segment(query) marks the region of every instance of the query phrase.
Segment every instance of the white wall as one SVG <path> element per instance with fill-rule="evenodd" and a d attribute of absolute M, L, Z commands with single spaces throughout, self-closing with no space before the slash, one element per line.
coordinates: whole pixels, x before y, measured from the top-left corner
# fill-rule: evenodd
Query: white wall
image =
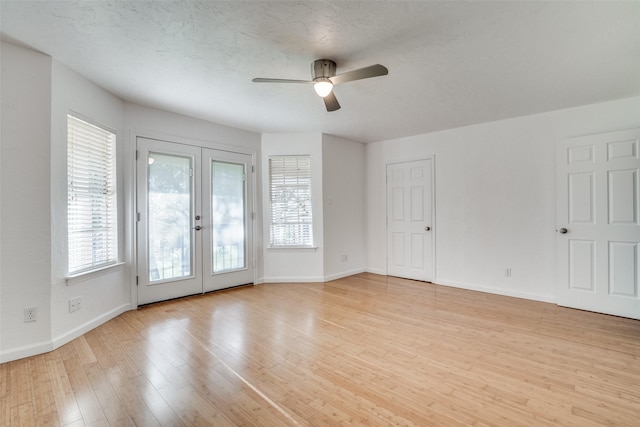
<path fill-rule="evenodd" d="M 329 135 L 314 133 L 299 134 L 263 134 L 262 139 L 262 183 L 263 201 L 264 282 L 322 282 L 358 273 L 365 270 L 365 168 L 365 149 L 363 144 Z M 311 155 L 313 232 L 315 248 L 311 249 L 297 249 L 269 248 L 269 198 L 268 158 L 272 155 Z"/>
<path fill-rule="evenodd" d="M 68 113 L 76 114 L 90 122 L 108 128 L 116 133 L 116 151 L 119 231 L 118 236 L 119 261 L 125 261 L 124 206 L 123 154 L 126 141 L 123 125 L 124 104 L 121 100 L 55 60 L 52 67 L 51 126 L 51 213 L 52 235 L 51 254 L 52 258 L 51 277 L 52 293 L 51 297 L 52 323 L 51 328 L 54 349 L 131 308 L 127 266 L 123 265 L 107 269 L 99 274 L 90 274 L 78 279 L 66 281 L 67 269 L 67 117 Z M 69 314 L 69 298 L 82 297 L 82 309 Z"/>
<path fill-rule="evenodd" d="M 311 134 L 262 134 L 262 193 L 266 201 L 263 205 L 264 276 L 263 282 L 323 282 L 324 277 L 323 252 L 324 248 L 323 235 L 323 195 L 322 181 L 323 177 L 322 160 L 322 135 L 318 133 Z M 268 159 L 270 155 L 310 155 L 311 159 L 312 189 L 312 210 L 314 243 L 315 249 L 295 249 L 269 248 L 269 198 Z"/>
<path fill-rule="evenodd" d="M 130 291 L 125 272 L 125 266 L 109 269 L 98 275 L 88 276 L 67 282 L 66 204 L 66 175 L 67 113 L 72 111 L 117 131 L 117 157 L 121 165 L 123 141 L 123 102 L 46 55 L 7 43 L 2 43 L 2 245 L 0 295 L 1 293 L 0 361 L 6 361 L 44 352 L 55 348 L 130 308 Z M 122 166 L 118 167 L 120 242 L 124 242 Z M 23 323 L 24 307 L 37 307 L 37 322 Z M 82 308 L 73 314 L 69 313 L 69 298 L 82 296 Z M 120 258 L 125 257 L 120 243 Z"/>
<path fill-rule="evenodd" d="M 129 139 L 135 138 L 136 135 L 153 138 L 164 138 L 169 141 L 190 141 L 209 148 L 231 147 L 237 149 L 244 148 L 244 152 L 256 152 L 260 147 L 260 134 L 207 121 L 127 102 L 125 106 L 125 126 L 130 133 Z"/>
<path fill-rule="evenodd" d="M 435 189 L 436 222 L 433 230 L 436 240 L 436 283 L 545 301 L 555 301 L 556 226 L 555 215 L 555 142 L 563 138 L 640 127 L 640 97 L 627 99 L 523 117 L 376 143 L 367 145 L 367 271 L 386 273 L 385 206 L 385 163 L 393 161 L 419 158 L 435 154 Z M 505 277 L 505 268 L 512 268 L 512 277 Z"/>
<path fill-rule="evenodd" d="M 364 144 L 329 135 L 322 135 L 322 142 L 323 193 L 324 275 L 325 280 L 331 280 L 365 271 L 365 223 L 366 219 L 365 200 L 365 148 Z"/>
<path fill-rule="evenodd" d="M 51 57 L 3 42 L 0 46 L 2 67 L 1 82 L 0 192 L 2 201 L 0 216 L 1 241 L 0 274 L 0 362 L 14 359 L 49 350 L 51 346 L 50 300 L 51 292 L 50 279 L 51 267 L 50 168 L 51 108 Z M 23 323 L 23 311 L 24 307 L 37 307 L 38 321 L 31 323 Z"/>

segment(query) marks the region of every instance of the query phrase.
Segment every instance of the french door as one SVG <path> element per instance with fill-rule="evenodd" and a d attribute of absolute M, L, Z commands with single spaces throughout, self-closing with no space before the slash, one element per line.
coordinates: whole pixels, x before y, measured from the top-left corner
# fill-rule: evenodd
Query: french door
<path fill-rule="evenodd" d="M 434 279 L 433 244 L 433 177 L 433 158 L 415 161 L 387 164 L 387 271 L 388 275 L 424 281 L 430 281 Z"/>
<path fill-rule="evenodd" d="M 575 138 L 559 141 L 557 148 L 557 199 L 558 304 L 565 306 L 632 318 L 640 319 L 640 288 L 639 284 L 640 246 L 640 129 L 630 130 Z"/>
<path fill-rule="evenodd" d="M 137 259 L 138 305 L 221 289 L 253 282 L 252 199 L 251 159 L 250 155 L 144 138 L 137 138 Z"/>

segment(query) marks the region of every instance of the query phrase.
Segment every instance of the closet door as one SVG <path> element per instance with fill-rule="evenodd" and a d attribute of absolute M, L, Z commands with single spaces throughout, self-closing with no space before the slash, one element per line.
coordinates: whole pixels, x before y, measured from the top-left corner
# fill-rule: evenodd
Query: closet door
<path fill-rule="evenodd" d="M 387 164 L 387 270 L 389 275 L 424 281 L 432 281 L 434 276 L 433 247 L 434 243 L 433 230 L 433 191 L 432 187 L 433 159 L 427 159 L 407 162 Z"/>
<path fill-rule="evenodd" d="M 580 137 L 560 141 L 557 146 L 557 206 L 558 304 L 565 306 L 632 318 L 640 320 L 640 288 L 639 284 L 640 246 L 640 129 Z"/>

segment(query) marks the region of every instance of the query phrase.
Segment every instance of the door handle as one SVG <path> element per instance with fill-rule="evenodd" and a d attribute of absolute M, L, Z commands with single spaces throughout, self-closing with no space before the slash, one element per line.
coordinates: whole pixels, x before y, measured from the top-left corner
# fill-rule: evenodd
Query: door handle
<path fill-rule="evenodd" d="M 558 231 L 562 234 L 565 234 L 569 231 L 565 228 L 560 228 Z"/>
<path fill-rule="evenodd" d="M 199 225 L 196 226 L 192 229 L 196 229 L 194 230 L 199 231 L 203 228 Z"/>
<path fill-rule="evenodd" d="M 424 228 L 425 231 L 430 231 L 431 229 L 431 227 L 429 226 L 427 226 L 425 227 Z"/>

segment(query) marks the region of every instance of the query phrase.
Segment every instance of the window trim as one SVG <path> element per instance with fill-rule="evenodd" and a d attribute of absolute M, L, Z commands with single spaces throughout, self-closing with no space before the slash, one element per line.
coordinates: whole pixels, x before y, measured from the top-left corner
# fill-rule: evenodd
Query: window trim
<path fill-rule="evenodd" d="M 68 286 L 87 280 L 104 275 L 110 274 L 111 272 L 121 270 L 121 267 L 125 265 L 126 263 L 122 261 L 116 261 L 116 262 L 93 269 L 80 272 L 68 275 L 63 278 Z"/>
<path fill-rule="evenodd" d="M 267 249 L 270 250 L 282 251 L 285 250 L 309 250 L 314 251 L 318 249 L 318 246 L 268 246 Z"/>

